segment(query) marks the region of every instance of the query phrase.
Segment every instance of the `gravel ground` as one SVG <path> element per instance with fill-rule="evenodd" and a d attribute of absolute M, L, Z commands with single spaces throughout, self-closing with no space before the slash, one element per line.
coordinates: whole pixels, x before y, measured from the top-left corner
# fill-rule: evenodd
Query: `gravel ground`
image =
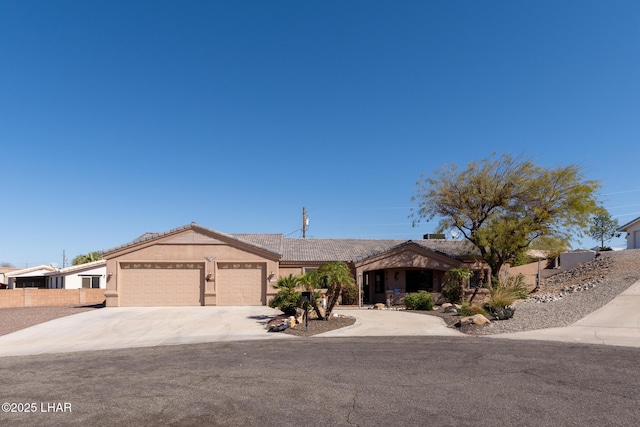
<path fill-rule="evenodd" d="M 604 252 L 593 261 L 575 269 L 550 277 L 532 297 L 553 296 L 558 299 L 547 303 L 535 302 L 535 298 L 515 302 L 516 311 L 512 319 L 500 321 L 492 321 L 490 325 L 465 327 L 461 331 L 468 334 L 477 335 L 496 334 L 566 326 L 572 324 L 605 305 L 640 279 L 640 250 L 622 250 L 624 251 Z M 436 311 L 422 313 L 440 316 L 451 326 L 461 318 Z M 586 290 L 571 292 L 562 291 L 564 288 L 586 284 L 595 285 Z"/>
<path fill-rule="evenodd" d="M 556 296 L 557 300 L 544 303 L 536 302 L 532 299 L 516 302 L 516 312 L 512 319 L 501 321 L 492 321 L 489 325 L 464 327 L 460 331 L 472 335 L 486 335 L 567 326 L 577 321 L 606 304 L 640 279 L 640 250 L 623 250 L 625 251 L 604 252 L 595 260 L 573 270 L 555 275 L 548 279 L 533 296 Z M 0 309 L 0 336 L 41 323 L 61 317 L 96 309 L 101 306 L 87 306 L 83 307 L 41 307 Z M 309 332 L 305 330 L 304 324 L 283 331 L 292 335 L 309 336 L 351 325 L 356 321 L 353 317 L 339 316 L 327 321 L 309 320 Z M 461 317 L 437 311 L 426 312 L 422 311 L 417 313 L 440 316 L 451 328 Z M 563 292 L 563 288 L 585 284 L 594 284 L 587 290 L 572 292 Z"/>
<path fill-rule="evenodd" d="M 6 308 L 0 309 L 0 336 L 42 323 L 58 318 L 96 309 L 101 306 L 67 307 L 36 307 L 14 308 Z M 11 290 L 3 290 L 2 292 L 11 292 Z"/>

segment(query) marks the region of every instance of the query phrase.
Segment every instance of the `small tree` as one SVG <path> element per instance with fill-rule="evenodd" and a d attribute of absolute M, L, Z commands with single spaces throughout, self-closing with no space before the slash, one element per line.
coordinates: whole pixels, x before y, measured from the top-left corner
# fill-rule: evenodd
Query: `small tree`
<path fill-rule="evenodd" d="M 607 211 L 605 211 L 592 217 L 592 224 L 589 230 L 589 234 L 593 239 L 601 241 L 600 250 L 606 250 L 604 243 L 615 237 L 620 237 L 620 233 L 616 232 L 619 227 L 618 219 L 613 219 Z"/>
<path fill-rule="evenodd" d="M 322 264 L 317 271 L 320 278 L 327 277 L 328 289 L 327 293 L 326 293 L 328 304 L 325 316 L 325 319 L 329 319 L 332 311 L 339 298 L 343 288 L 343 286 L 351 285 L 355 283 L 348 266 L 345 262 L 328 262 Z"/>

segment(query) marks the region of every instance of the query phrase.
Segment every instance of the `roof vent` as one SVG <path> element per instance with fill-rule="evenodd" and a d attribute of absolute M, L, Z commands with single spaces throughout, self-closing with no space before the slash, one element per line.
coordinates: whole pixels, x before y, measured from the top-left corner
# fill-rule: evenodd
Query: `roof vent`
<path fill-rule="evenodd" d="M 425 234 L 423 235 L 423 239 L 428 240 L 433 240 L 442 239 L 446 239 L 445 234 L 433 233 L 428 233 L 430 234 Z"/>

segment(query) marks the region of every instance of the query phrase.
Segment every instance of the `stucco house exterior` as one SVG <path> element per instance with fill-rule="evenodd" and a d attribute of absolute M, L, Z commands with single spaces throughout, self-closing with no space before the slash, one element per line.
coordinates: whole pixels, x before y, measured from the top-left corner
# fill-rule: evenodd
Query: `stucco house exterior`
<path fill-rule="evenodd" d="M 329 261 L 344 261 L 349 265 L 354 278 L 362 288 L 364 303 L 384 302 L 390 293 L 397 294 L 421 291 L 440 292 L 444 283 L 445 272 L 451 268 L 464 267 L 474 270 L 473 283 L 477 283 L 490 274 L 471 245 L 464 241 L 431 240 L 329 239 L 286 238 L 281 234 L 228 234 L 194 223 L 160 233 L 146 233 L 133 241 L 102 252 L 106 263 L 106 306 L 111 307 L 123 306 L 236 305 L 266 305 L 277 293 L 273 286 L 279 277 L 302 274 Z"/>
<path fill-rule="evenodd" d="M 626 232 L 627 249 L 640 249 L 640 217 L 637 218 L 618 228 L 617 232 Z"/>

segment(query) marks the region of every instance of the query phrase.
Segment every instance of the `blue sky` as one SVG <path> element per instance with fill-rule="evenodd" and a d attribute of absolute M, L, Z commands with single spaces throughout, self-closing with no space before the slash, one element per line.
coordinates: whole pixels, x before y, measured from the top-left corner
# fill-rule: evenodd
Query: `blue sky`
<path fill-rule="evenodd" d="M 307 237 L 418 238 L 436 228 L 435 222 L 412 227 L 408 214 L 417 179 L 448 163 L 464 164 L 498 153 L 523 154 L 546 166 L 580 164 L 587 179 L 601 180 L 603 205 L 623 224 L 640 215 L 640 30 L 640 2 L 634 1 L 257 1 L 0 1 L 0 136 L 3 207 L 0 211 L 0 260 L 20 267 L 62 262 L 63 249 L 70 261 L 76 255 L 121 245 L 148 231 L 163 231 L 194 222 L 228 233 L 260 232 L 300 236 L 302 206 L 306 206 L 310 220 Z M 575 246 L 589 247 L 596 244 L 585 238 Z"/>

